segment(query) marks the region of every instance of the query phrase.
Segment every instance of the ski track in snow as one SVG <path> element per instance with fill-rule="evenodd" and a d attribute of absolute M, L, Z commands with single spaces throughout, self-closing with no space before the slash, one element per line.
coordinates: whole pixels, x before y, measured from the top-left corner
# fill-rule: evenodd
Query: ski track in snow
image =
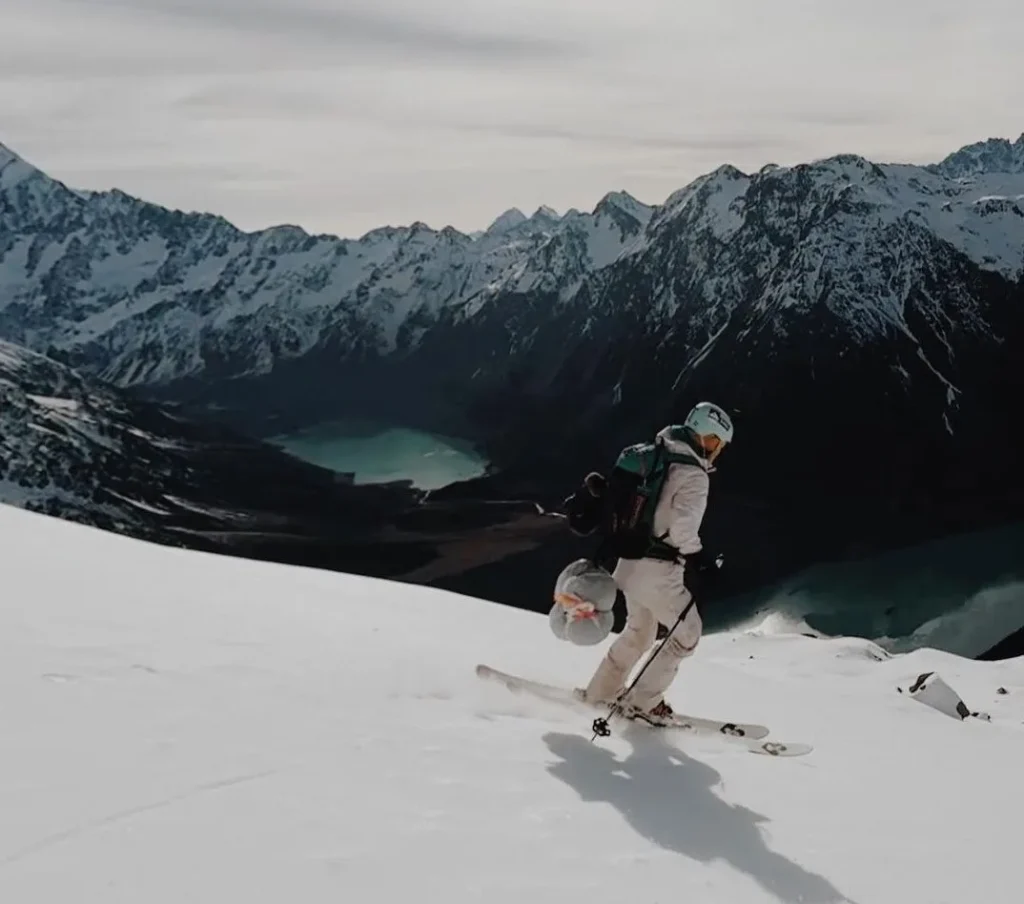
<path fill-rule="evenodd" d="M 238 776 L 195 786 L 179 794 L 153 802 L 125 809 L 85 824 L 52 834 L 31 844 L 26 847 L 7 856 L 0 860 L 0 866 L 8 865 L 52 846 L 88 833 L 151 811 L 157 810 L 194 797 L 198 795 L 221 790 L 240 784 L 268 777 L 274 774 L 275 769 L 260 773 Z"/>

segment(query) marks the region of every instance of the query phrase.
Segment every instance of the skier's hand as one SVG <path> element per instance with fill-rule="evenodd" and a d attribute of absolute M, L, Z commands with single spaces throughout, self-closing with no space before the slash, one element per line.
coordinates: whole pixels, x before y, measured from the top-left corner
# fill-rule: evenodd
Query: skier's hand
<path fill-rule="evenodd" d="M 705 589 L 716 580 L 724 560 L 722 554 L 713 554 L 704 549 L 697 553 L 685 557 L 684 583 L 694 597 L 703 598 Z"/>
<path fill-rule="evenodd" d="M 685 557 L 686 568 L 702 574 L 715 574 L 721 569 L 724 562 L 724 556 L 720 553 L 714 554 L 705 549 L 703 549 L 696 553 Z"/>

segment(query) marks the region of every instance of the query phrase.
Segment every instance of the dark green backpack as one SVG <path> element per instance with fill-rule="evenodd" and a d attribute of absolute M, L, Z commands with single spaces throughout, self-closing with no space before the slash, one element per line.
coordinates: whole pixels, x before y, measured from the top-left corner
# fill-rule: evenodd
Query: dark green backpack
<path fill-rule="evenodd" d="M 598 555 L 627 559 L 653 558 L 672 561 L 678 560 L 679 552 L 662 537 L 653 536 L 653 522 L 658 502 L 670 465 L 680 463 L 700 467 L 695 454 L 676 453 L 667 449 L 661 440 L 635 444 L 622 450 L 607 477 L 594 473 L 588 475 L 582 486 L 566 500 L 566 513 L 570 530 L 581 536 L 599 535 L 602 539 Z"/>

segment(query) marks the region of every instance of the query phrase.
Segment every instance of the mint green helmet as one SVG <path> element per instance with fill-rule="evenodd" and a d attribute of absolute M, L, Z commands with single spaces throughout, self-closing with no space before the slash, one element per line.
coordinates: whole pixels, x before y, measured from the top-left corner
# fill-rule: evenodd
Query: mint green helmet
<path fill-rule="evenodd" d="M 712 402 L 700 402 L 688 414 L 683 426 L 698 436 L 705 437 L 710 435 L 718 438 L 723 445 L 732 441 L 734 434 L 734 427 L 731 419 L 724 409 Z"/>

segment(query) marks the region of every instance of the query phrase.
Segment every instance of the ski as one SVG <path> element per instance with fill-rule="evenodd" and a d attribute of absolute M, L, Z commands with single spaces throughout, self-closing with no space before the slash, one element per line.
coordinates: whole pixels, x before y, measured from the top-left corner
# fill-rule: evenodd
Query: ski
<path fill-rule="evenodd" d="M 504 685 L 512 692 L 522 691 L 552 702 L 607 711 L 608 705 L 594 705 L 583 700 L 577 690 L 548 684 L 501 671 L 485 664 L 478 664 L 475 673 L 482 678 L 496 681 Z M 688 731 L 699 734 L 715 734 L 759 740 L 768 736 L 769 730 L 766 726 L 750 723 L 742 723 L 716 720 L 677 713 L 670 724 L 644 722 L 652 727 Z"/>
<path fill-rule="evenodd" d="M 767 739 L 768 727 L 754 723 L 741 723 L 697 717 L 677 713 L 671 723 L 656 723 L 641 719 L 630 719 L 620 716 L 611 716 L 614 722 L 637 723 L 658 730 L 679 731 L 704 737 L 725 739 L 740 746 L 755 754 L 782 757 L 800 756 L 811 752 L 812 746 L 801 742 L 781 742 Z M 484 664 L 477 664 L 475 671 L 480 678 L 500 683 L 513 693 L 526 693 L 549 702 L 608 713 L 608 705 L 596 706 L 585 701 L 575 689 L 548 684 L 505 672 Z M 603 722 L 606 731 L 608 717 L 595 720 L 595 734 L 605 733 L 596 727 Z"/>
<path fill-rule="evenodd" d="M 523 691 L 553 702 L 608 711 L 607 704 L 595 705 L 584 701 L 576 690 L 552 685 L 504 672 L 483 664 L 476 666 L 476 674 L 483 678 L 498 681 L 514 692 Z M 670 724 L 644 722 L 652 727 L 662 727 L 702 734 L 718 734 L 757 740 L 767 737 L 769 730 L 765 725 L 716 720 L 677 713 Z"/>

